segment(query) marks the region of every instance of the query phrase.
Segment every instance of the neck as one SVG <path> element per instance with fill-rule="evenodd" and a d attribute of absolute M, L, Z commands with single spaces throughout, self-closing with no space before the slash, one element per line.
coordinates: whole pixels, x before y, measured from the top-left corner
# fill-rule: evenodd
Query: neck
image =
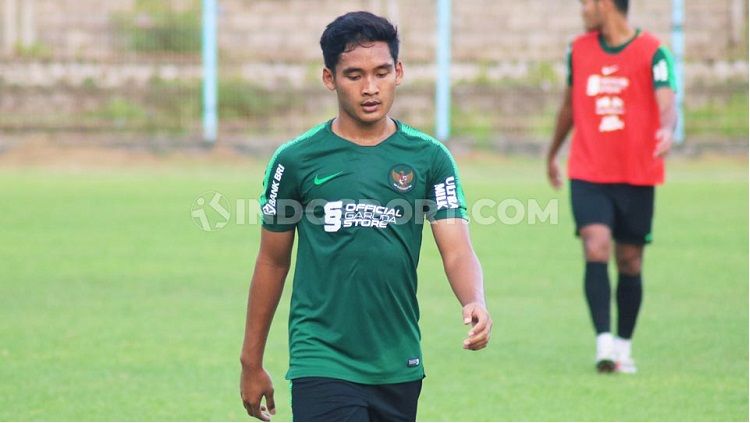
<path fill-rule="evenodd" d="M 350 118 L 344 113 L 339 113 L 332 124 L 332 129 L 335 134 L 356 144 L 366 146 L 377 145 L 395 132 L 396 128 L 394 121 L 387 116 L 375 122 L 369 123 L 364 123 L 356 121 Z"/>
<path fill-rule="evenodd" d="M 629 24 L 625 16 L 618 13 L 606 20 L 601 31 L 603 37 L 608 46 L 615 47 L 624 44 L 634 36 L 636 31 Z"/>

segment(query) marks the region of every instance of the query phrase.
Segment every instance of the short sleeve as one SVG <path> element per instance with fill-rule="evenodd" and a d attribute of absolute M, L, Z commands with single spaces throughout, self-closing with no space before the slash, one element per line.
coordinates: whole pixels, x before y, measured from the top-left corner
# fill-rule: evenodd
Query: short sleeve
<path fill-rule="evenodd" d="M 457 166 L 451 154 L 444 145 L 438 144 L 437 150 L 434 156 L 428 180 L 428 195 L 427 220 L 433 221 L 450 218 L 459 218 L 468 220 L 467 208 L 463 190 Z"/>
<path fill-rule="evenodd" d="M 294 229 L 299 219 L 298 210 L 300 206 L 298 190 L 293 171 L 294 165 L 282 146 L 274 155 L 266 169 L 263 181 L 263 190 L 260 197 L 260 206 L 263 220 L 262 224 L 264 228 L 274 232 L 282 232 Z"/>
<path fill-rule="evenodd" d="M 676 84 L 674 68 L 674 60 L 672 55 L 666 46 L 660 46 L 654 54 L 652 61 L 652 70 L 654 86 L 655 89 L 662 88 L 669 88 L 676 92 Z"/>

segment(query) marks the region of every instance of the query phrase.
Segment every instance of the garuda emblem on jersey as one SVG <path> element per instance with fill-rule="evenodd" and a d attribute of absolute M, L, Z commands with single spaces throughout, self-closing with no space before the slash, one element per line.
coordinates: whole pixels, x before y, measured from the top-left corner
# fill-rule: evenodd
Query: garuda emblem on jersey
<path fill-rule="evenodd" d="M 398 192 L 408 192 L 414 188 L 415 172 L 411 166 L 404 164 L 398 164 L 391 168 L 389 175 L 389 179 L 391 187 Z"/>

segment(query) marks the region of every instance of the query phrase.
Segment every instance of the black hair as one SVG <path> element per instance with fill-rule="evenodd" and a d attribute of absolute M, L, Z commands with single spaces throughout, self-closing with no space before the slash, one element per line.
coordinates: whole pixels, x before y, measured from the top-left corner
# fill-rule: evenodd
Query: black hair
<path fill-rule="evenodd" d="M 398 60 L 399 48 L 399 41 L 397 29 L 386 19 L 364 11 L 348 13 L 338 17 L 327 26 L 320 39 L 320 44 L 323 54 L 325 66 L 333 72 L 341 54 L 357 46 L 361 46 L 380 41 L 387 43 L 395 64 Z"/>
<path fill-rule="evenodd" d="M 613 0 L 613 2 L 618 10 L 619 11 L 623 14 L 626 15 L 628 11 L 629 1 L 630 0 Z"/>

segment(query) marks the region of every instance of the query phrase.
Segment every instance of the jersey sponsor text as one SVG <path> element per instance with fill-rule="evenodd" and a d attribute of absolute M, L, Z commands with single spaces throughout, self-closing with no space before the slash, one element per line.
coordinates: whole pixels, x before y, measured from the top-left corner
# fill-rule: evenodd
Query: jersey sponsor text
<path fill-rule="evenodd" d="M 458 208 L 459 204 L 456 191 L 455 177 L 450 176 L 442 183 L 434 185 L 434 192 L 438 210 L 443 209 L 451 209 Z"/>
<path fill-rule="evenodd" d="M 345 204 L 341 201 L 327 202 L 324 207 L 325 214 L 324 223 L 325 221 L 324 230 L 327 232 L 338 232 L 341 228 L 362 227 L 368 227 L 380 229 L 386 229 L 390 223 L 396 223 L 396 219 L 403 217 L 403 212 L 396 208 L 392 208 L 369 203 L 347 203 Z"/>
<path fill-rule="evenodd" d="M 280 162 L 275 171 L 274 177 L 271 184 L 271 191 L 268 200 L 267 204 L 263 206 L 263 213 L 267 215 L 276 215 L 277 209 L 277 199 L 280 185 L 283 175 L 285 168 Z"/>

